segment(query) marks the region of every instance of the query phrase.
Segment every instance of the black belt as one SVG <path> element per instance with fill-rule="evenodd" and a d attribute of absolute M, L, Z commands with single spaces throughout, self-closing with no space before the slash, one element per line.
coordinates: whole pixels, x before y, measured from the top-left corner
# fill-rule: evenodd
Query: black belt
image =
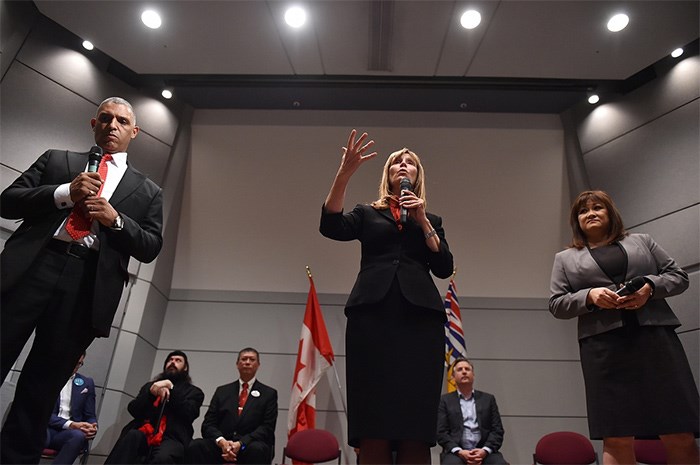
<path fill-rule="evenodd" d="M 57 239 L 52 239 L 47 243 L 47 248 L 53 251 L 75 257 L 81 259 L 86 259 L 91 254 L 92 250 L 89 248 L 77 242 L 68 242 Z"/>

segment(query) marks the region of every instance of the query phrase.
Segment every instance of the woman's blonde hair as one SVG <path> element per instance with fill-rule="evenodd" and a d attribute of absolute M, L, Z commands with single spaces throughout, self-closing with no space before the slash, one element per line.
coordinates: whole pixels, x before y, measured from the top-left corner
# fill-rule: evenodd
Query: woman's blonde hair
<path fill-rule="evenodd" d="M 389 208 L 389 198 L 393 195 L 400 195 L 400 192 L 395 193 L 391 192 L 389 176 L 389 169 L 396 159 L 402 155 L 407 154 L 415 161 L 417 170 L 416 179 L 412 189 L 415 194 L 424 201 L 427 206 L 424 178 L 424 171 L 418 155 L 407 148 L 403 148 L 390 154 L 384 166 L 383 172 L 378 191 L 379 198 L 370 205 L 376 209 L 385 209 Z"/>

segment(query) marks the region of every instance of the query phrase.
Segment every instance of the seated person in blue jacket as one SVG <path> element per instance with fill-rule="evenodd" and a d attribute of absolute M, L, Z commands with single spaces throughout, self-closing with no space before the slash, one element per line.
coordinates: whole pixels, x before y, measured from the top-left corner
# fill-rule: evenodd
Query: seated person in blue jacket
<path fill-rule="evenodd" d="M 94 438 L 97 430 L 95 385 L 93 379 L 82 375 L 77 371 L 84 365 L 85 352 L 83 352 L 76 364 L 72 374 L 62 389 L 49 421 L 47 436 L 46 448 L 54 449 L 58 451 L 52 464 L 72 464 L 81 452 L 88 448 L 88 440 Z"/>
<path fill-rule="evenodd" d="M 452 367 L 452 376 L 457 387 L 456 391 L 441 396 L 438 413 L 437 441 L 442 446 L 441 465 L 452 464 L 456 465 L 467 464 L 473 465 L 488 464 L 508 464 L 499 450 L 503 443 L 504 431 L 495 397 L 491 394 L 474 389 L 474 366 L 467 358 L 457 358 Z"/>

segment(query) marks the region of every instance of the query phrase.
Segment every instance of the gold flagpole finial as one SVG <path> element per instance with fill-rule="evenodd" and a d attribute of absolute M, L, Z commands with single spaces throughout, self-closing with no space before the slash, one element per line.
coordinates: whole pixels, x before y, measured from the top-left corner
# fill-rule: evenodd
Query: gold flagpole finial
<path fill-rule="evenodd" d="M 453 272 L 450 278 L 450 279 L 454 279 L 455 276 L 457 272 L 457 267 L 455 266 L 453 270 Z"/>
<path fill-rule="evenodd" d="M 306 271 L 309 278 L 312 278 L 312 274 L 311 273 L 310 268 L 307 264 L 306 266 Z"/>

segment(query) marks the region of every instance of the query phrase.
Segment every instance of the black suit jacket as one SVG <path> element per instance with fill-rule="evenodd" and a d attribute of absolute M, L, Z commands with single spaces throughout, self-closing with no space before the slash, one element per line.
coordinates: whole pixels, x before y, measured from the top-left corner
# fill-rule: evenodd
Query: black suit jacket
<path fill-rule="evenodd" d="M 464 426 L 464 422 L 459 401 L 458 390 L 441 396 L 438 413 L 437 441 L 443 448 L 441 456 L 449 454 L 454 447 L 460 447 Z M 498 451 L 503 444 L 504 431 L 495 397 L 491 394 L 474 389 L 473 393 L 476 406 L 476 412 L 481 438 L 477 446 L 479 448 L 488 447 L 494 452 Z"/>
<path fill-rule="evenodd" d="M 96 400 L 95 387 L 93 379 L 76 373 L 75 377 L 71 383 L 72 387 L 70 407 L 70 420 L 80 422 L 97 423 L 96 412 Z M 49 427 L 60 432 L 67 420 L 58 416 L 60 405 L 60 394 L 49 421 Z"/>
<path fill-rule="evenodd" d="M 164 438 L 173 439 L 181 443 L 186 447 L 192 439 L 193 433 L 193 422 L 199 416 L 204 397 L 202 390 L 190 383 L 182 381 L 175 384 L 171 391 L 169 400 L 165 405 L 163 413 L 167 418 Z M 123 429 L 120 438 L 130 430 L 141 427 L 145 421 L 149 421 L 156 428 L 160 411 L 163 406 L 153 406 L 156 399 L 149 391 L 153 383 L 149 381 L 142 386 L 137 397 L 128 404 L 128 411 L 135 418 Z"/>
<path fill-rule="evenodd" d="M 98 235 L 100 243 L 92 302 L 92 323 L 96 336 L 107 336 L 124 287 L 128 280 L 128 263 L 131 256 L 145 264 L 155 259 L 162 247 L 162 192 L 157 185 L 129 165 L 123 177 L 109 201 L 124 219 L 124 228 L 117 232 L 101 225 Z M 88 154 L 54 150 L 48 150 L 32 166 L 15 180 L 0 196 L 0 217 L 11 219 L 22 219 L 22 223 L 7 241 L 0 257 L 0 282 L 3 292 L 15 285 L 25 274 L 41 250 L 52 237 L 71 209 L 60 209 L 55 206 L 53 193 L 59 185 L 71 182 L 86 167 Z"/>
<path fill-rule="evenodd" d="M 251 388 L 245 405 L 239 417 L 238 412 L 239 381 L 220 386 L 216 390 L 202 424 L 202 438 L 214 440 L 219 437 L 223 437 L 228 440 L 240 441 L 247 446 L 253 442 L 259 441 L 269 446 L 271 459 L 275 445 L 275 431 L 278 412 L 278 395 L 276 390 L 256 380 Z"/>
<path fill-rule="evenodd" d="M 429 272 L 440 278 L 448 278 L 453 272 L 453 258 L 446 240 L 441 218 L 431 213 L 426 214 L 440 238 L 440 247 L 438 252 L 433 252 L 426 246 L 423 230 L 413 221 L 409 221 L 400 232 L 390 209 L 378 210 L 369 205 L 357 205 L 350 213 L 330 213 L 322 212 L 320 230 L 323 235 L 329 238 L 342 241 L 360 240 L 362 249 L 360 270 L 345 308 L 378 302 L 386 295 L 396 275 L 402 294 L 412 304 L 445 313 L 442 298 Z"/>

